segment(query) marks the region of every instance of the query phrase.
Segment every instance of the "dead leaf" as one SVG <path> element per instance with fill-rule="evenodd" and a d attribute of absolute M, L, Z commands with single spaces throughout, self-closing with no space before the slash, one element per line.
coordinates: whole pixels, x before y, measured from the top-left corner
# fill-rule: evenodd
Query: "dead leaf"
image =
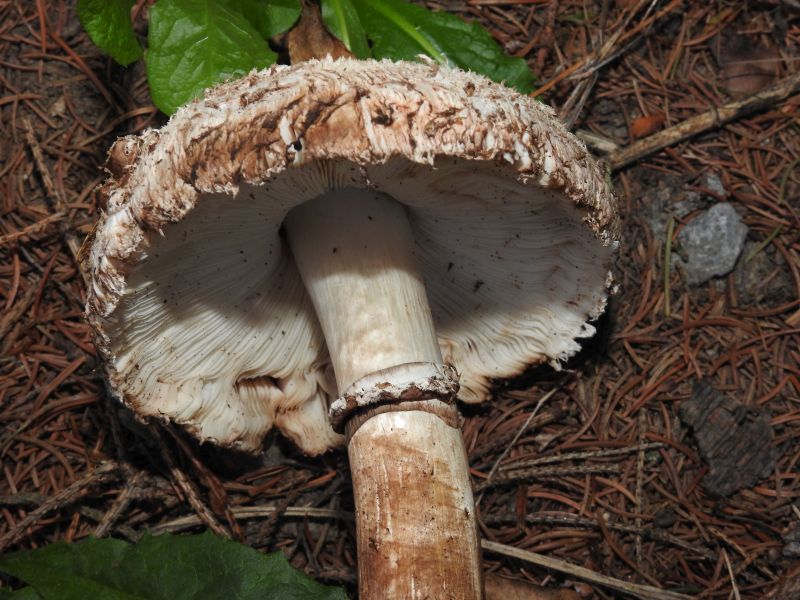
<path fill-rule="evenodd" d="M 633 139 L 645 137 L 654 133 L 660 129 L 666 117 L 661 113 L 657 113 L 650 115 L 646 115 L 635 118 L 631 123 L 630 128 L 630 134 Z"/>
<path fill-rule="evenodd" d="M 486 600 L 582 600 L 576 592 L 565 588 L 557 589 L 550 589 L 541 587 L 526 581 L 503 577 L 493 573 L 488 573 L 485 578 Z"/>
<path fill-rule="evenodd" d="M 345 57 L 352 58 L 353 56 L 341 41 L 332 36 L 324 26 L 319 10 L 315 4 L 303 3 L 303 10 L 299 21 L 286 35 L 285 41 L 292 65 L 315 58 L 322 58 L 329 56 L 334 59 Z"/>
<path fill-rule="evenodd" d="M 720 78 L 720 83 L 733 97 L 742 97 L 756 93 L 771 85 L 779 76 L 782 59 L 778 50 L 774 45 L 764 43 L 753 37 L 736 34 L 727 34 L 718 38 L 717 45 L 717 61 L 721 69 Z"/>

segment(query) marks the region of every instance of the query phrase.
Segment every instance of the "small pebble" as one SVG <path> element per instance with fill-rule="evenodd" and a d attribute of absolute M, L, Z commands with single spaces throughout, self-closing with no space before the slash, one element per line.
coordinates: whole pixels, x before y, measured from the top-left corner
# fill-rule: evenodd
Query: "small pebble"
<path fill-rule="evenodd" d="M 715 277 L 721 277 L 733 270 L 744 246 L 748 232 L 747 228 L 731 203 L 719 203 L 692 219 L 681 231 L 677 239 L 679 246 L 678 250 L 682 257 L 682 267 L 689 285 L 698 285 L 704 283 Z"/>

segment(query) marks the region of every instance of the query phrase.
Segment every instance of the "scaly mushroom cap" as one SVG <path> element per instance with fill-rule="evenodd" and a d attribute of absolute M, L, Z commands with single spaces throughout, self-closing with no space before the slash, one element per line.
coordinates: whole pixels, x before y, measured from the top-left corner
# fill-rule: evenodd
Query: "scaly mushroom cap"
<path fill-rule="evenodd" d="M 307 453 L 320 453 L 342 441 L 329 425 L 327 410 L 336 390 L 322 333 L 280 229 L 289 209 L 333 189 L 369 187 L 388 194 L 408 208 L 420 271 L 425 281 L 444 359 L 461 372 L 461 401 L 478 403 L 486 398 L 493 380 L 511 377 L 543 360 L 556 365 L 580 349 L 575 339 L 592 335 L 590 321 L 602 312 L 610 279 L 608 268 L 616 236 L 616 202 L 601 169 L 545 105 L 476 75 L 434 65 L 369 61 L 325 60 L 263 70 L 210 90 L 204 100 L 182 107 L 164 128 L 119 140 L 112 150 L 107 210 L 83 259 L 91 277 L 87 310 L 113 391 L 141 417 L 159 417 L 181 423 L 201 439 L 245 450 L 256 451 L 273 423 Z"/>

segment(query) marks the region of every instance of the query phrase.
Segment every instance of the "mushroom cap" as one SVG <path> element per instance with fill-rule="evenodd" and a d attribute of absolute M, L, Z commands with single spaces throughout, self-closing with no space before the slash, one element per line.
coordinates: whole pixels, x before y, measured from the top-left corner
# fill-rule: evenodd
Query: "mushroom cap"
<path fill-rule="evenodd" d="M 331 190 L 352 187 L 377 189 L 406 205 L 415 240 L 415 253 L 427 290 L 444 359 L 461 373 L 460 400 L 479 403 L 488 397 L 493 380 L 508 378 L 541 361 L 557 365 L 580 349 L 576 339 L 594 334 L 590 321 L 602 313 L 610 280 L 609 267 L 617 235 L 616 201 L 603 170 L 546 106 L 480 76 L 436 65 L 384 61 L 316 60 L 289 67 L 277 66 L 210 89 L 203 100 L 182 107 L 162 129 L 120 139 L 110 152 L 108 203 L 82 259 L 90 278 L 87 311 L 113 392 L 142 418 L 155 417 L 180 422 L 201 440 L 255 452 L 273 423 L 308 454 L 319 453 L 343 441 L 330 427 L 327 410 L 337 392 L 323 335 L 279 227 L 290 208 Z"/>

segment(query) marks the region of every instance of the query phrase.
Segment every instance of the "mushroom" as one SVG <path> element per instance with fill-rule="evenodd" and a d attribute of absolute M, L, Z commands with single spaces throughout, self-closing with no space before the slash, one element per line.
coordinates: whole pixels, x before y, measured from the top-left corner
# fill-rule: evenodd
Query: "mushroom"
<path fill-rule="evenodd" d="M 494 381 L 509 378 L 540 362 L 557 366 L 580 348 L 575 339 L 593 335 L 591 321 L 604 310 L 617 223 L 615 202 L 602 170 L 545 105 L 476 75 L 429 64 L 314 59 L 292 67 L 276 66 L 207 91 L 205 99 L 181 108 L 165 127 L 118 141 L 111 155 L 128 157 L 107 184 L 108 204 L 83 259 L 91 275 L 87 311 L 113 392 L 141 417 L 179 422 L 201 440 L 256 453 L 273 424 L 309 455 L 347 443 L 354 487 L 361 598 L 481 598 L 482 582 L 473 500 L 455 398 L 472 404 L 488 399 Z"/>

